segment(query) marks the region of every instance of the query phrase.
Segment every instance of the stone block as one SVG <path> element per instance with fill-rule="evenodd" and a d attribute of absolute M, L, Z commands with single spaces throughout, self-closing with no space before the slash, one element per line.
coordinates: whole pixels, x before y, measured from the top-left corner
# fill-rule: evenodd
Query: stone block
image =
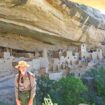
<path fill-rule="evenodd" d="M 6 59 L 10 58 L 10 52 L 4 52 L 4 59 Z"/>
<path fill-rule="evenodd" d="M 60 68 L 59 69 L 60 65 L 60 60 L 58 58 L 54 58 L 53 66 L 53 70 L 54 72 L 59 70 Z"/>
<path fill-rule="evenodd" d="M 58 72 L 60 73 L 53 73 L 49 74 L 49 78 L 52 80 L 58 80 L 62 78 L 62 72 Z"/>
<path fill-rule="evenodd" d="M 38 70 L 40 69 L 40 58 L 37 58 L 32 60 L 33 64 L 33 69 Z"/>

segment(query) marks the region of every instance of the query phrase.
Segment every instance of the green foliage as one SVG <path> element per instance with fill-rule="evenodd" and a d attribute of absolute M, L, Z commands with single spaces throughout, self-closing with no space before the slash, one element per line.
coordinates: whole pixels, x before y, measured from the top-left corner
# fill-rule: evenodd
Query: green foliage
<path fill-rule="evenodd" d="M 105 67 L 99 67 L 101 68 L 92 69 L 90 72 L 86 73 L 85 77 L 86 76 L 90 76 L 94 78 L 94 83 L 95 87 L 94 85 L 94 90 L 88 90 L 88 92 L 84 95 L 88 95 L 84 98 L 86 98 L 89 103 L 90 101 L 90 104 L 95 103 L 97 105 L 105 105 Z"/>
<path fill-rule="evenodd" d="M 95 105 L 95 103 L 94 103 L 90 105 Z"/>
<path fill-rule="evenodd" d="M 63 78 L 57 82 L 56 83 L 54 89 L 55 87 L 53 97 L 55 100 L 59 105 L 77 105 L 82 102 L 84 102 L 84 100 L 81 95 L 81 93 L 87 90 L 86 87 L 86 85 L 85 87 L 81 80 L 74 77 L 66 77 L 68 78 Z"/>
<path fill-rule="evenodd" d="M 98 69 L 96 73 L 97 73 L 95 76 L 96 90 L 98 96 L 104 96 L 105 98 L 105 68 L 103 67 L 101 68 L 99 70 Z"/>
<path fill-rule="evenodd" d="M 43 77 L 38 77 L 37 80 L 37 85 L 36 98 L 36 105 L 41 105 L 43 103 L 44 99 L 44 97 L 48 96 L 46 95 L 49 94 L 50 90 L 52 89 L 53 85 L 55 82 L 49 79 L 48 77 L 42 76 Z"/>
<path fill-rule="evenodd" d="M 105 79 L 104 74 L 105 76 L 105 70 L 104 68 L 100 68 L 95 70 L 93 70 L 87 73 L 92 77 L 94 77 L 94 81 L 95 87 L 91 89 L 95 89 L 93 90 L 88 90 L 87 88 L 79 78 L 77 78 L 70 76 L 63 78 L 57 81 L 53 81 L 48 78 L 44 77 L 37 78 L 37 88 L 36 101 L 36 105 L 42 105 L 43 102 L 43 105 L 45 105 L 51 103 L 51 102 L 58 103 L 58 105 L 77 105 L 81 103 L 85 103 L 89 105 L 105 105 L 105 94 L 104 96 L 105 90 L 105 82 L 104 84 Z M 48 98 L 43 98 L 48 96 L 46 95 L 48 94 L 51 96 L 51 100 Z"/>
<path fill-rule="evenodd" d="M 47 98 L 44 98 L 44 103 L 41 104 L 43 105 L 57 105 L 57 104 L 52 102 L 51 97 L 50 98 L 49 94 Z"/>
<path fill-rule="evenodd" d="M 96 69 L 92 69 L 89 73 L 88 71 L 88 75 L 94 78 L 96 86 L 97 92 L 97 94 L 101 96 L 104 95 L 103 93 L 105 90 L 104 91 L 105 87 L 105 67 L 101 67 L 101 68 Z"/>
<path fill-rule="evenodd" d="M 86 85 L 85 87 L 81 80 L 74 77 L 70 77 L 62 78 L 62 79 L 58 81 L 53 81 L 48 79 L 50 78 L 41 77 L 37 79 L 37 88 L 36 101 L 37 105 L 41 105 L 41 103 L 48 102 L 49 100 L 48 98 L 48 101 L 45 97 L 44 99 L 45 96 L 46 98 L 48 93 L 51 97 L 53 102 L 58 103 L 58 105 L 77 105 L 82 102 L 84 102 L 84 99 L 81 94 L 82 93 L 87 90 L 86 87 Z"/>

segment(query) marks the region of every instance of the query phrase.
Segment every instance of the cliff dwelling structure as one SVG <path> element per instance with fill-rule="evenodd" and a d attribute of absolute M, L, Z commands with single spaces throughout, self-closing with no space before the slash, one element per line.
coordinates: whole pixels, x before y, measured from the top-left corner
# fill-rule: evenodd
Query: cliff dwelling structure
<path fill-rule="evenodd" d="M 5 82 L 12 81 L 10 85 L 9 84 L 10 91 L 7 91 L 7 97 L 9 97 L 11 90 L 11 86 L 13 89 L 13 83 L 12 79 L 16 71 L 14 67 L 17 62 L 21 60 L 27 61 L 31 66 L 29 70 L 36 74 L 40 75 L 40 68 L 43 67 L 45 68 L 45 72 L 49 74 L 50 78 L 55 80 L 61 78 L 62 75 L 66 75 L 64 73 L 65 68 L 68 68 L 73 75 L 80 76 L 87 70 L 92 67 L 93 67 L 103 61 L 105 56 L 105 16 L 98 11 L 90 7 L 88 7 L 71 2 L 68 0 L 0 0 L 0 84 Z M 11 104 L 11 105 L 15 105 L 14 104 L 13 100 Z M 4 88 L 0 85 L 0 89 Z M 5 98 L 2 96 L 0 100 Z M 9 104 L 11 102 L 8 100 Z M 1 91 L 0 96 L 2 95 Z"/>

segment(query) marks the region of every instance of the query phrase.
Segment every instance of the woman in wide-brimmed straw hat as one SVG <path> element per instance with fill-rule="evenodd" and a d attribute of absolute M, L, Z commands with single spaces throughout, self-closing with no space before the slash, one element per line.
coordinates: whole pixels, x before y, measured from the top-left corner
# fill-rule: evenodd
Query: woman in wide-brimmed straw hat
<path fill-rule="evenodd" d="M 36 91 L 35 93 L 36 89 L 36 85 L 35 76 L 31 73 L 27 71 L 27 68 L 30 66 L 27 62 L 23 61 L 19 61 L 17 65 L 14 67 L 20 72 L 16 75 L 15 82 L 15 88 L 16 102 L 17 105 L 35 105 L 35 102 L 33 102 L 35 95 Z"/>

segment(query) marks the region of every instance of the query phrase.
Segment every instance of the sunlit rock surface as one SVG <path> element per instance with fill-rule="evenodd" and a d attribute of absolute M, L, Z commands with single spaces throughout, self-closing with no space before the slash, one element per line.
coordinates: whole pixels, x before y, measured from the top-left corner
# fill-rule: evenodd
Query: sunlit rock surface
<path fill-rule="evenodd" d="M 67 0 L 20 0 L 1 0 L 0 3 L 0 30 L 1 34 L 0 35 L 2 35 L 2 33 L 7 33 L 27 36 L 30 37 L 30 36 L 35 38 L 36 39 L 46 43 L 55 45 L 60 43 L 68 45 L 72 44 L 80 44 L 81 42 L 85 42 L 91 44 L 97 44 L 104 41 L 105 31 L 105 16 L 99 12 L 99 11 L 92 8 L 77 4 L 75 4 Z"/>

